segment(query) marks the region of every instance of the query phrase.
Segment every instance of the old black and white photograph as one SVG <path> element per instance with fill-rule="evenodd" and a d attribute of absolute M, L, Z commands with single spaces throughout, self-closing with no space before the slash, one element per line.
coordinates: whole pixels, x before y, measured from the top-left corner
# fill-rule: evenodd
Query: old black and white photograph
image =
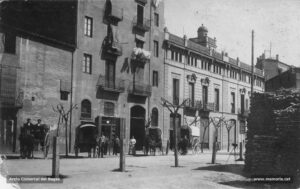
<path fill-rule="evenodd" d="M 228 189 L 232 188 L 293 189 L 300 188 L 300 1 L 295 0 L 103 0 L 0 0 L 0 189 L 192 189 Z"/>

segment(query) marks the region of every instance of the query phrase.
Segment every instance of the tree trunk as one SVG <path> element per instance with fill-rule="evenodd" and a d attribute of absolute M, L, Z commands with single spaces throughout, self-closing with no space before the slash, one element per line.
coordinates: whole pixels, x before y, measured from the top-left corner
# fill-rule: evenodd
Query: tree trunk
<path fill-rule="evenodd" d="M 174 132 L 174 145 L 175 145 L 174 149 L 175 163 L 175 167 L 178 167 L 178 149 L 177 134 L 176 119 L 176 115 L 174 112 L 173 116 L 173 120 Z"/>

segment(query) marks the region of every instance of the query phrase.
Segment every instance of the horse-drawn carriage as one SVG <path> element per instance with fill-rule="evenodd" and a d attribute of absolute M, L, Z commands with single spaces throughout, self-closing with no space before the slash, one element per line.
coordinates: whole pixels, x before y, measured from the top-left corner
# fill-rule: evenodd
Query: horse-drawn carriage
<path fill-rule="evenodd" d="M 95 152 L 97 144 L 96 139 L 96 138 L 98 131 L 96 125 L 93 123 L 83 123 L 85 124 L 80 124 L 76 129 L 75 146 L 74 144 L 75 152 L 75 156 L 78 157 L 78 153 L 81 152 L 88 152 L 88 156 L 91 157 L 91 153 L 93 152 L 93 156 L 95 156 Z"/>
<path fill-rule="evenodd" d="M 156 154 L 156 150 L 159 149 L 162 154 L 163 152 L 162 145 L 162 141 L 161 136 L 162 132 L 161 132 L 160 128 L 154 127 L 150 127 L 146 129 L 145 143 L 144 146 L 144 154 L 147 155 L 148 155 L 148 153 L 154 155 Z"/>

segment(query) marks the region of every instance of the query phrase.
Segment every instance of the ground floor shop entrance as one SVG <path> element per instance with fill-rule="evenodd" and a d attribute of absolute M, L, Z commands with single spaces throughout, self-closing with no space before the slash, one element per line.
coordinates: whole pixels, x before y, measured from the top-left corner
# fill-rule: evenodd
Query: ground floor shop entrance
<path fill-rule="evenodd" d="M 139 106 L 135 106 L 131 108 L 130 116 L 131 114 L 130 121 L 130 138 L 134 137 L 136 140 L 136 150 L 143 150 L 144 143 L 145 139 L 145 110 L 143 107 Z"/>
<path fill-rule="evenodd" d="M 0 114 L 1 114 L 0 121 L 0 153 L 7 153 L 14 152 L 16 151 L 17 135 L 17 120 L 16 115 L 17 111 L 15 109 L 11 108 L 2 108 Z"/>

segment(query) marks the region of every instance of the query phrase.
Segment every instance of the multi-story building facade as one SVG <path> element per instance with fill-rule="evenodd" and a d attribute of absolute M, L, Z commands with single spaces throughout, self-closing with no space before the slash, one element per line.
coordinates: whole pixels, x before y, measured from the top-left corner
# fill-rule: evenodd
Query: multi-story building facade
<path fill-rule="evenodd" d="M 288 70 L 293 66 L 288 65 L 284 63 L 279 60 L 279 55 L 276 55 L 276 57 L 266 57 L 266 54 L 264 53 L 259 57 L 257 59 L 256 67 L 261 70 L 264 70 L 265 78 L 266 81 Z"/>
<path fill-rule="evenodd" d="M 164 3 L 159 1 L 135 0 L 126 1 L 108 0 L 80 1 L 72 0 L 70 1 L 34 1 L 2 2 L 1 27 L 1 35 L 5 36 L 1 50 L 1 129 L 1 140 L 6 140 L 6 135 L 13 135 L 13 142 L 16 149 L 17 137 L 20 133 L 20 128 L 27 118 L 35 119 L 42 119 L 43 123 L 50 125 L 57 124 L 58 115 L 52 109 L 62 103 L 66 110 L 75 105 L 79 108 L 71 111 L 68 131 L 62 130 L 62 144 L 66 141 L 63 137 L 68 136 L 68 148 L 73 151 L 75 137 L 75 129 L 80 123 L 93 122 L 98 126 L 98 130 L 111 139 L 118 131 L 121 117 L 125 119 L 126 129 L 126 143 L 132 135 L 137 139 L 137 148 L 141 149 L 145 135 L 145 123 L 151 119 L 151 127 L 162 127 L 163 119 L 161 115 L 163 108 L 160 103 L 160 99 L 163 94 L 163 52 Z M 4 105 L 10 98 L 13 115 L 8 118 L 8 111 Z M 10 128 L 4 125 L 14 124 L 13 133 L 5 134 Z M 9 52 L 13 47 L 17 50 L 13 53 L 6 52 L 7 48 Z M 10 37 L 11 30 L 16 34 L 14 38 Z M 60 149 L 64 150 L 64 143 Z M 6 48 L 9 42 L 11 47 Z M 9 64 L 9 68 L 4 67 Z"/>
<path fill-rule="evenodd" d="M 179 37 L 170 33 L 165 28 L 165 36 L 164 47 L 165 53 L 164 66 L 165 98 L 174 103 L 179 104 L 186 100 L 185 107 L 180 110 L 178 115 L 181 127 L 181 137 L 190 135 L 199 136 L 204 139 L 203 143 L 205 148 L 211 148 L 214 139 L 215 129 L 214 124 L 210 122 L 210 118 L 219 117 L 224 117 L 232 127 L 229 133 L 230 136 L 228 141 L 228 132 L 224 124 L 218 130 L 218 140 L 221 149 L 225 149 L 233 143 L 244 142 L 245 138 L 246 120 L 249 112 L 251 89 L 251 66 L 240 61 L 239 58 L 234 59 L 230 57 L 225 52 L 220 53 L 216 51 L 216 40 L 207 36 L 208 30 L 202 25 L 198 30 L 198 36 L 187 40 L 187 36 Z M 169 138 L 172 142 L 173 127 L 172 114 L 165 108 L 164 115 L 164 126 L 165 140 Z M 254 92 L 264 92 L 264 76 L 262 71 L 255 68 L 254 73 Z M 200 116 L 200 122 L 193 123 L 195 116 Z M 189 131 L 186 130 L 186 125 L 194 127 Z"/>
<path fill-rule="evenodd" d="M 77 41 L 78 46 L 75 53 L 76 61 L 74 68 L 73 102 L 79 105 L 79 111 L 75 112 L 72 117 L 72 124 L 77 125 L 81 122 L 91 121 L 96 122 L 102 132 L 111 139 L 118 128 L 120 118 L 125 118 L 126 128 L 126 136 L 127 140 L 133 136 L 137 139 L 137 149 L 141 149 L 144 141 L 145 133 L 145 122 L 151 119 L 152 126 L 157 127 L 161 127 L 163 118 L 159 116 L 162 112 L 162 107 L 160 104 L 160 99 L 163 93 L 163 85 L 161 84 L 163 79 L 163 51 L 162 46 L 164 21 L 163 17 L 164 13 L 164 6 L 163 1 L 156 5 L 153 1 L 141 0 L 119 1 L 114 0 L 96 1 L 78 1 L 77 30 Z"/>
<path fill-rule="evenodd" d="M 76 17 L 75 10 L 76 4 L 70 1 L 68 2 L 55 3 L 23 1 L 5 1 L 1 3 L 1 18 L 0 33 L 1 37 L 0 46 L 0 129 L 0 146 L 1 152 L 7 152 L 18 151 L 19 142 L 20 128 L 29 117 L 34 125 L 38 119 L 42 119 L 43 123 L 50 125 L 57 124 L 58 116 L 51 108 L 61 104 L 66 108 L 70 107 L 71 77 L 71 70 L 73 62 L 73 54 L 76 45 L 75 36 L 75 29 Z M 57 17 L 61 18 L 61 22 L 56 22 Z M 69 22 L 69 26 L 64 24 Z"/>

